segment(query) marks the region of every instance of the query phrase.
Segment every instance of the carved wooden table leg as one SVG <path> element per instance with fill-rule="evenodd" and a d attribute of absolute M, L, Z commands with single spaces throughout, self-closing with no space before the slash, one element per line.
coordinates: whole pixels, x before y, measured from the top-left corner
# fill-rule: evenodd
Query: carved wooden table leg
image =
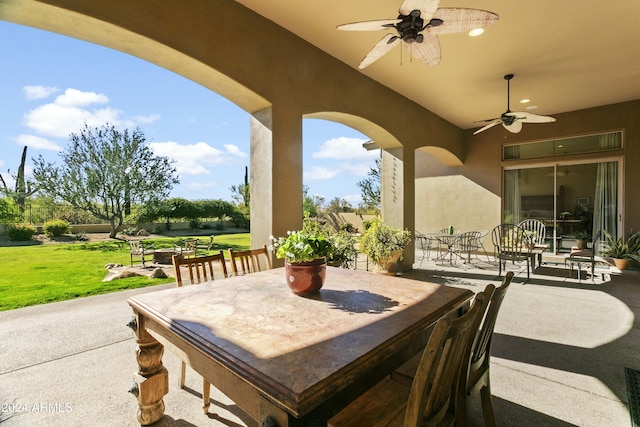
<path fill-rule="evenodd" d="M 132 392 L 137 398 L 139 406 L 137 416 L 138 422 L 142 425 L 149 425 L 159 420 L 164 414 L 164 405 L 163 396 L 168 393 L 169 388 L 168 381 L 168 372 L 162 363 L 162 358 L 164 349 L 163 345 L 158 342 L 146 331 L 143 317 L 137 315 L 130 325 L 134 329 L 137 340 L 138 347 L 136 350 L 136 355 L 139 368 L 135 380 L 137 385 Z"/>

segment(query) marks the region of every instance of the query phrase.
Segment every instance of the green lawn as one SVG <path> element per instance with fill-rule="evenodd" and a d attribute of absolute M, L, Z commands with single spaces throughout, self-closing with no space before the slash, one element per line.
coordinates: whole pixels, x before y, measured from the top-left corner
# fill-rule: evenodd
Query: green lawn
<path fill-rule="evenodd" d="M 0 247 L 0 311 L 87 296 L 172 282 L 174 278 L 158 279 L 149 279 L 143 276 L 102 282 L 106 274 L 105 264 L 112 263 L 130 264 L 128 243 L 115 241 L 101 242 L 84 242 L 23 246 Z M 227 249 L 231 247 L 240 250 L 249 249 L 249 233 L 242 234 L 216 235 L 212 250 Z M 184 237 L 176 238 L 147 239 L 144 243 L 154 243 L 156 248 L 172 247 L 173 243 L 181 241 Z"/>

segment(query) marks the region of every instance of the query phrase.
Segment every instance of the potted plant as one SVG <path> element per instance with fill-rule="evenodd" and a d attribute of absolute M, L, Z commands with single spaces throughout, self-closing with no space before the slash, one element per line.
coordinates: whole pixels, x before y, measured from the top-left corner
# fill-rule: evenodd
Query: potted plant
<path fill-rule="evenodd" d="M 640 232 L 637 232 L 630 236 L 626 241 L 621 237 L 616 239 L 608 232 L 604 229 L 603 233 L 606 239 L 606 246 L 601 255 L 612 257 L 616 267 L 622 270 L 627 268 L 630 260 L 635 260 L 636 262 L 640 262 L 640 257 L 639 253 L 640 249 Z"/>
<path fill-rule="evenodd" d="M 336 267 L 349 268 L 355 267 L 357 253 L 356 246 L 356 239 L 351 233 L 348 228 L 343 226 L 336 232 L 330 225 L 322 224 L 306 215 L 304 219 L 302 231 L 312 235 L 322 236 L 331 243 L 333 247 L 331 253 L 327 255 L 327 265 Z"/>
<path fill-rule="evenodd" d="M 298 231 L 288 231 L 287 236 L 276 239 L 271 235 L 272 248 L 277 258 L 285 258 L 285 276 L 288 285 L 294 294 L 302 295 L 318 291 L 324 284 L 326 273 L 327 257 L 333 253 L 333 245 L 323 234 L 311 232 L 305 229 Z"/>
<path fill-rule="evenodd" d="M 371 220 L 370 226 L 365 232 L 361 240 L 361 244 L 364 251 L 372 262 L 379 267 L 376 272 L 387 274 L 395 274 L 392 268 L 397 261 L 402 259 L 403 250 L 409 242 L 411 237 L 410 231 L 391 227 L 383 223 L 382 219 L 378 216 Z"/>
<path fill-rule="evenodd" d="M 587 242 L 591 239 L 591 235 L 585 230 L 581 230 L 573 233 L 573 236 L 577 241 L 576 245 L 578 249 L 582 250 L 587 248 Z"/>
<path fill-rule="evenodd" d="M 527 249 L 532 250 L 535 248 L 535 240 L 538 236 L 537 232 L 533 230 L 523 230 L 522 234 L 523 242 Z"/>

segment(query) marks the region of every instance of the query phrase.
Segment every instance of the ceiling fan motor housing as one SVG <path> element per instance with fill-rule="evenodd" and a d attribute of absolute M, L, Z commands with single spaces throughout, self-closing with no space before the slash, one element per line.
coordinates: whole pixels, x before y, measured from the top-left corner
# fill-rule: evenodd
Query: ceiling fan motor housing
<path fill-rule="evenodd" d="M 402 22 L 398 23 L 395 27 L 398 33 L 400 38 L 406 43 L 412 43 L 420 40 L 416 40 L 420 37 L 419 32 L 423 30 L 424 21 L 419 15 L 421 11 L 415 10 L 408 15 L 399 15 L 397 19 L 402 19 Z"/>

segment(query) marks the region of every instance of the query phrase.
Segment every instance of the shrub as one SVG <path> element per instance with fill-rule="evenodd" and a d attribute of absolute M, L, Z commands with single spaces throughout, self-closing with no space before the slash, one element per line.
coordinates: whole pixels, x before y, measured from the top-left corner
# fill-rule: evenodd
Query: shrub
<path fill-rule="evenodd" d="M 31 240 L 36 231 L 35 227 L 30 224 L 14 224 L 7 227 L 7 233 L 10 240 L 17 241 L 26 241 Z"/>
<path fill-rule="evenodd" d="M 121 230 L 121 234 L 129 236 L 135 236 L 139 232 L 139 228 L 135 226 L 129 226 L 127 227 L 126 227 Z"/>
<path fill-rule="evenodd" d="M 202 223 L 200 219 L 198 218 L 192 218 L 189 222 L 189 228 L 193 231 L 200 228 Z"/>
<path fill-rule="evenodd" d="M 43 228 L 45 235 L 52 237 L 58 237 L 65 233 L 69 233 L 70 229 L 69 224 L 63 220 L 58 219 L 54 220 L 51 220 L 44 223 Z"/>
<path fill-rule="evenodd" d="M 79 232 L 75 235 L 75 239 L 78 241 L 88 241 L 89 239 L 85 232 L 84 231 L 80 231 L 82 232 Z"/>

